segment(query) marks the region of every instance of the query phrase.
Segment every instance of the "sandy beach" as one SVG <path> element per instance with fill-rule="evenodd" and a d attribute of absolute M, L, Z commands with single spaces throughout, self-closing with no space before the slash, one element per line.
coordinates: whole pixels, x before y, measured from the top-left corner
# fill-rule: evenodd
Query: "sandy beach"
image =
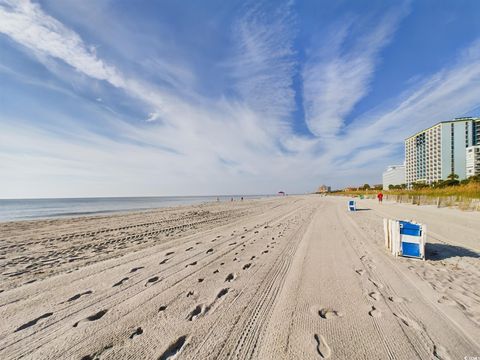
<path fill-rule="evenodd" d="M 357 213 L 347 212 L 347 198 L 310 195 L 216 203 L 106 216 L 0 223 L 0 359 L 406 359 L 461 359 L 480 355 L 480 213 L 453 209 L 359 200 Z M 415 220 L 428 225 L 427 261 L 393 257 L 384 248 L 383 217 Z"/>

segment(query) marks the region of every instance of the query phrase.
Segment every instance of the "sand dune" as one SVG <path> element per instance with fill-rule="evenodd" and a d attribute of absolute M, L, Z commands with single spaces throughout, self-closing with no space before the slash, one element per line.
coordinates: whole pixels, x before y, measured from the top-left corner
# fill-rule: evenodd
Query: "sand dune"
<path fill-rule="evenodd" d="M 111 216 L 0 224 L 0 359 L 61 359 L 372 359 L 459 359 L 480 354 L 480 215 L 455 210 L 361 201 L 357 207 L 369 210 L 347 213 L 345 198 L 300 196 L 202 205 Z M 427 222 L 430 234 L 426 261 L 392 257 L 384 250 L 382 218 L 387 216 Z"/>

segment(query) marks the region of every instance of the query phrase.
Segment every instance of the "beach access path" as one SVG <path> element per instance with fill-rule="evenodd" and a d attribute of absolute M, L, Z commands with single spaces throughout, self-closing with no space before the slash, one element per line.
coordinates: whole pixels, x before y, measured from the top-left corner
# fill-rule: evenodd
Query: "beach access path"
<path fill-rule="evenodd" d="M 480 355 L 480 214 L 449 209 L 363 200 L 357 202 L 358 212 L 347 212 L 347 198 L 306 195 L 207 204 L 115 215 L 49 220 L 1 223 L 0 231 L 0 359 L 9 359 L 408 359 L 462 359 Z M 383 217 L 416 221 L 428 225 L 427 261 L 394 257 L 384 249 Z"/>

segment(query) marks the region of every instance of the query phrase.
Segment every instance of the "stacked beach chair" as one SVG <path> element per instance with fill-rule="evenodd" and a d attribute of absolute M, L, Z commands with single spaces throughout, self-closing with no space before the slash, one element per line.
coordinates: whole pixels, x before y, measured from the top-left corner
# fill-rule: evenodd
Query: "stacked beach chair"
<path fill-rule="evenodd" d="M 408 221 L 403 221 L 388 219 L 384 219 L 385 245 L 394 256 L 401 256 L 421 259 L 425 259 L 426 229 L 426 225 Z"/>

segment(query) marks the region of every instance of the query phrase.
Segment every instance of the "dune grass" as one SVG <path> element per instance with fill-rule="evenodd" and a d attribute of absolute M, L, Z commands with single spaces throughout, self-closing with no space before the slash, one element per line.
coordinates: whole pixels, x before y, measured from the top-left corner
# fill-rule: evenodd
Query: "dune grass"
<path fill-rule="evenodd" d="M 472 182 L 464 185 L 453 186 L 442 188 L 425 188 L 412 190 L 404 189 L 386 190 L 381 192 L 385 195 L 402 195 L 417 196 L 440 197 L 452 197 L 452 196 L 460 198 L 480 198 L 480 183 L 476 182 Z M 339 191 L 332 194 L 354 196 L 363 195 L 371 196 L 377 194 L 380 190 L 356 190 L 354 191 Z"/>

